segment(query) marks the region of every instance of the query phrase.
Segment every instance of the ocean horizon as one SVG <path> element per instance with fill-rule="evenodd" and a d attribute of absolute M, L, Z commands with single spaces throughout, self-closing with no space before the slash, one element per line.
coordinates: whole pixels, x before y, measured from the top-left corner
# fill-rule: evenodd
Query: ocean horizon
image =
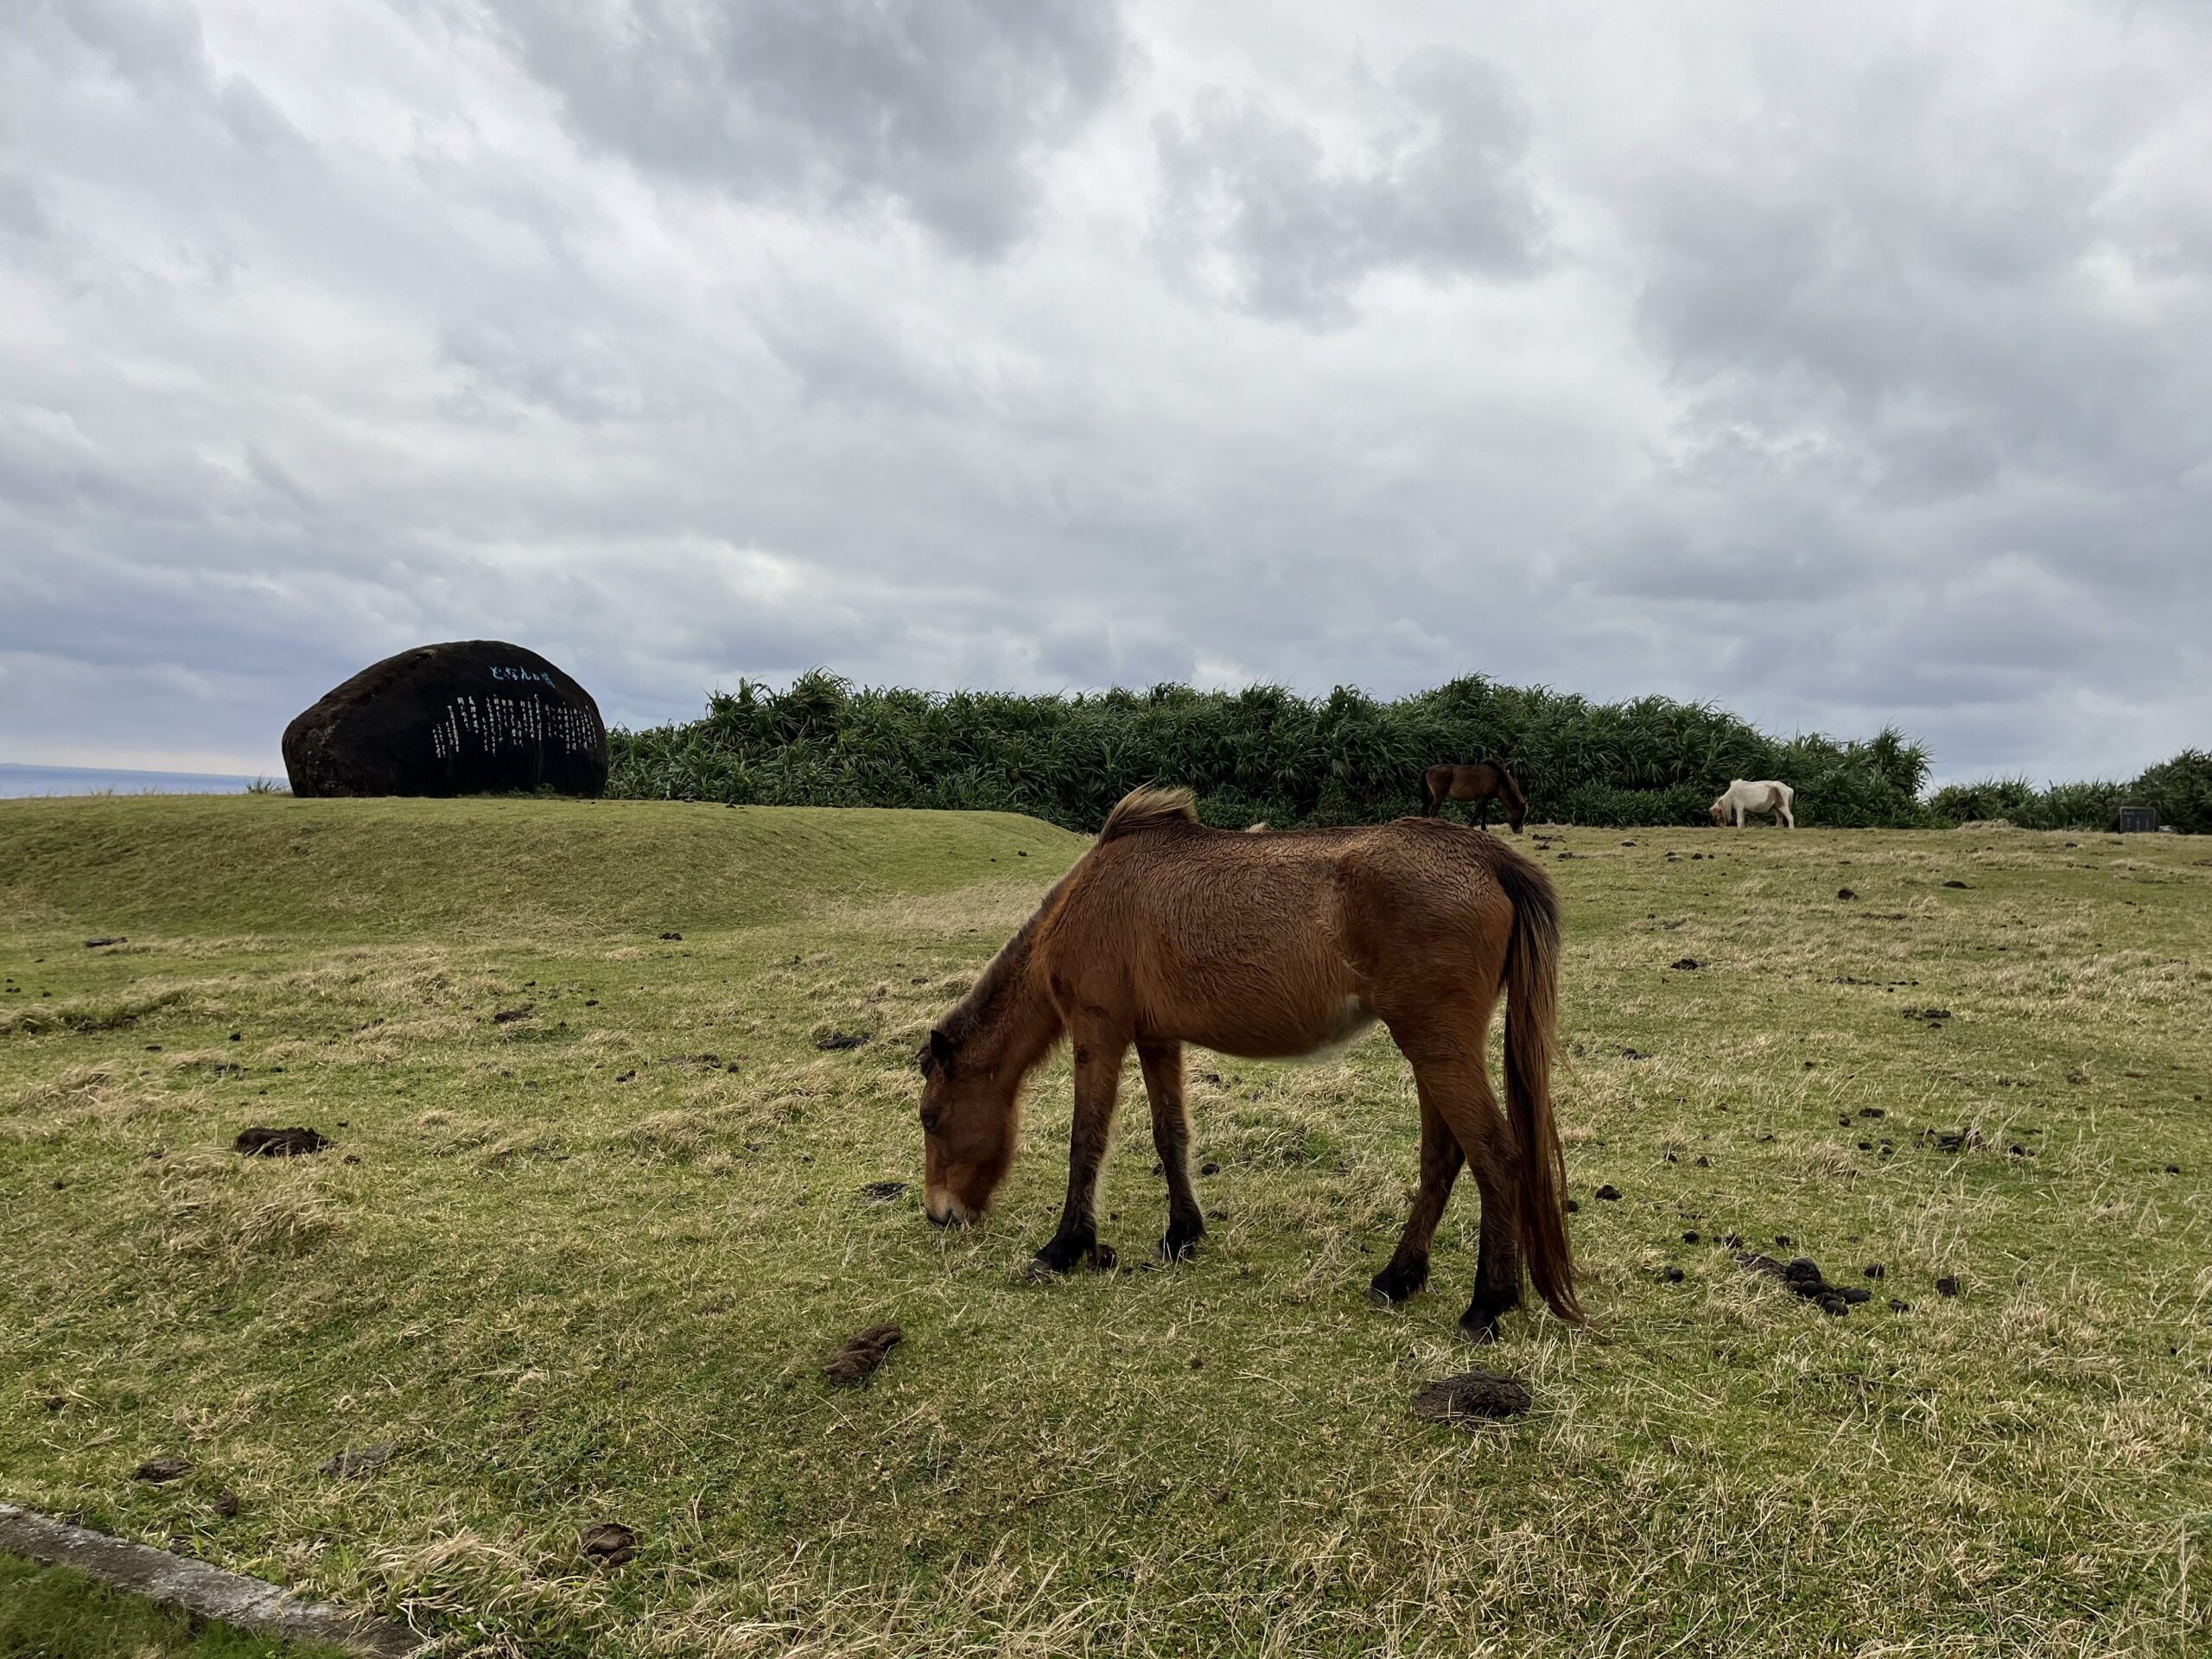
<path fill-rule="evenodd" d="M 0 762 L 0 798 L 10 798 L 153 793 L 245 793 L 257 779 L 251 775 L 44 766 Z M 281 773 L 270 779 L 283 788 L 284 780 Z"/>

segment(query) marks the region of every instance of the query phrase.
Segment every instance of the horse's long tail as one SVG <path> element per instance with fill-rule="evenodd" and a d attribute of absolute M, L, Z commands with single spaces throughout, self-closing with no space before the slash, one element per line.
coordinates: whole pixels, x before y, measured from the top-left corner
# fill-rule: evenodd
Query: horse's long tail
<path fill-rule="evenodd" d="M 1550 1068 L 1554 1052 L 1560 922 L 1556 892 L 1541 869 L 1516 855 L 1505 854 L 1495 870 L 1514 908 L 1506 963 L 1508 1007 L 1503 1035 L 1507 1113 L 1520 1154 L 1519 1231 L 1532 1283 L 1555 1315 L 1573 1324 L 1587 1323 L 1577 1295 L 1565 1212 L 1565 1162 L 1550 1100 Z"/>

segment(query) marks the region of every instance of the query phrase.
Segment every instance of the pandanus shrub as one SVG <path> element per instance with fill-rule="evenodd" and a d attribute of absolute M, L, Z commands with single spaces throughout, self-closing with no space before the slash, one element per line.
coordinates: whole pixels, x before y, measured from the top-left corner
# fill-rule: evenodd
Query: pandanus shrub
<path fill-rule="evenodd" d="M 1926 751 L 1891 729 L 1860 743 L 1804 734 L 1778 741 L 1718 707 L 1651 696 L 1610 705 L 1540 687 L 1504 687 L 1477 675 L 1389 702 L 1346 686 L 1314 699 L 1274 685 L 1209 692 L 1175 683 L 1091 694 L 1028 696 L 861 688 L 817 669 L 780 690 L 749 679 L 712 696 L 702 720 L 612 734 L 611 795 L 758 804 L 1020 810 L 1079 830 L 1096 829 L 1114 803 L 1136 785 L 1162 780 L 1194 788 L 1205 821 L 1233 827 L 1263 819 L 1278 828 L 1385 820 L 1421 810 L 1421 773 L 1440 761 L 1503 760 L 1528 794 L 1531 821 L 1622 825 L 1702 823 L 1707 804 L 1734 779 L 1779 778 L 1797 788 L 1797 815 L 1807 824 L 1903 825 L 1925 823 Z"/>
<path fill-rule="evenodd" d="M 2192 834 L 2212 833 L 2212 753 L 2189 748 L 2169 760 L 2150 766 L 2129 784 L 2101 780 L 2052 784 L 2039 789 L 2024 777 L 1989 779 L 1943 787 L 1929 798 L 1930 813 L 1942 822 L 2004 819 L 2027 829 L 2098 830 L 2112 828 L 2121 805 L 2145 805 L 2156 810 L 2162 826 Z"/>

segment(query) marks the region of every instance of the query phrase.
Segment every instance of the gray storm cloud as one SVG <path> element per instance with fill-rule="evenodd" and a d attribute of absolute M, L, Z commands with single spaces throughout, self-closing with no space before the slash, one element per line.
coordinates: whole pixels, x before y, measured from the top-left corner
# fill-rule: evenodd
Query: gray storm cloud
<path fill-rule="evenodd" d="M 1567 6 L 1469 20 L 1460 8 L 1014 3 L 1013 0 L 620 0 L 556 7 L 451 0 L 371 9 L 256 0 L 30 0 L 0 36 L 0 760 L 269 769 L 284 719 L 365 661 L 421 639 L 502 633 L 544 650 L 632 722 L 689 715 L 712 686 L 827 664 L 864 680 L 1052 689 L 1179 678 L 1402 691 L 1470 670 L 1587 691 L 1717 698 L 1771 726 L 1858 732 L 1895 721 L 1932 741 L 1942 773 L 2123 774 L 2212 734 L 2212 468 L 2211 16 L 2191 7 L 1963 4 L 1894 17 L 1700 1 L 1643 16 Z"/>

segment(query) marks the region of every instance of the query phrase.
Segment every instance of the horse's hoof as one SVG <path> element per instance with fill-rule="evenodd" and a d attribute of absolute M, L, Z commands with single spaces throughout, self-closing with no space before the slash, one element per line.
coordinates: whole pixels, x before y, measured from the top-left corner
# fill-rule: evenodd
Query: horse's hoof
<path fill-rule="evenodd" d="M 1414 1273 L 1387 1267 L 1374 1276 L 1370 1282 L 1370 1295 L 1379 1306 L 1392 1306 L 1408 1300 L 1423 1287 L 1427 1275 L 1425 1271 Z"/>
<path fill-rule="evenodd" d="M 1204 1236 L 1203 1227 L 1194 1231 L 1185 1233 L 1171 1229 L 1161 1239 L 1158 1247 L 1159 1256 L 1165 1263 L 1173 1263 L 1190 1261 L 1195 1258 L 1198 1243 Z"/>
<path fill-rule="evenodd" d="M 1472 1344 L 1485 1344 L 1497 1341 L 1499 1335 L 1498 1321 L 1496 1317 L 1478 1318 L 1471 1314 L 1461 1319 L 1457 1328 L 1462 1338 Z"/>
<path fill-rule="evenodd" d="M 1033 1271 L 1040 1274 L 1064 1274 L 1071 1271 L 1077 1261 L 1094 1256 L 1096 1247 L 1094 1241 L 1065 1241 L 1056 1237 L 1038 1251 L 1033 1261 Z"/>

